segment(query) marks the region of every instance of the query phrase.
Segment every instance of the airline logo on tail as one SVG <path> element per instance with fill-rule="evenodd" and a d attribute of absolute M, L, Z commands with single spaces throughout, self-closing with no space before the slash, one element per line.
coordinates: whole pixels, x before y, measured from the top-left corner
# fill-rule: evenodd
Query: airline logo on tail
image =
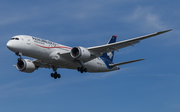
<path fill-rule="evenodd" d="M 113 56 L 112 52 L 110 52 L 106 54 L 108 55 L 111 60 Z"/>

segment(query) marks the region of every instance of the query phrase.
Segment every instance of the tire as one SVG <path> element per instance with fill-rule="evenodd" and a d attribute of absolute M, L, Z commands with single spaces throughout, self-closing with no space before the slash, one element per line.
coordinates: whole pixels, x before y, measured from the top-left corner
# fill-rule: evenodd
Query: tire
<path fill-rule="evenodd" d="M 87 70 L 88 69 L 84 68 L 84 72 L 87 72 Z"/>
<path fill-rule="evenodd" d="M 79 67 L 76 69 L 79 71 L 82 69 Z"/>
<path fill-rule="evenodd" d="M 51 73 L 51 77 L 54 77 L 54 75 L 55 74 Z"/>
<path fill-rule="evenodd" d="M 81 70 L 80 72 L 83 73 L 85 71 Z"/>
<path fill-rule="evenodd" d="M 58 78 L 61 78 L 61 76 L 62 75 L 58 74 Z"/>

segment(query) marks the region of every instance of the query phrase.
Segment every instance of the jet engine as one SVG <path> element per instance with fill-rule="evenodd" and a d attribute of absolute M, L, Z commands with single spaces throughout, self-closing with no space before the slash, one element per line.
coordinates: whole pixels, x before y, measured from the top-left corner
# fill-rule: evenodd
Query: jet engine
<path fill-rule="evenodd" d="M 16 68 L 20 71 L 28 73 L 30 73 L 34 72 L 34 71 L 36 68 L 34 64 L 31 60 L 27 59 L 20 59 L 19 57 L 17 64 L 16 63 Z"/>
<path fill-rule="evenodd" d="M 88 50 L 89 49 L 87 49 L 83 47 L 73 47 L 71 50 L 70 54 L 72 57 L 72 58 L 80 60 L 85 60 L 90 58 L 91 54 Z"/>

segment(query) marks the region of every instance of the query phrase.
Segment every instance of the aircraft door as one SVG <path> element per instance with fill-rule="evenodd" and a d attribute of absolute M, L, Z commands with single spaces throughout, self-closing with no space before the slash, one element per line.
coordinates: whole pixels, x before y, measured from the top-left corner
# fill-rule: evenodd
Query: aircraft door
<path fill-rule="evenodd" d="M 27 40 L 27 45 L 31 45 L 31 38 L 27 38 L 27 39 L 26 42 Z"/>

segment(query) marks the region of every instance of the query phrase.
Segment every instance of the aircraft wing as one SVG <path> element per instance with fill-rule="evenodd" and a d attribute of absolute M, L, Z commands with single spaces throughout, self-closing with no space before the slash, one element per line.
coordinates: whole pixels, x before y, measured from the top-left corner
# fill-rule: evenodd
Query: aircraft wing
<path fill-rule="evenodd" d="M 171 31 L 172 29 L 169 30 L 163 31 L 158 32 L 143 36 L 130 39 L 122 41 L 121 41 L 114 43 L 104 45 L 92 47 L 87 48 L 88 50 L 94 53 L 94 55 L 100 56 L 104 53 L 106 53 L 111 52 L 116 50 L 117 52 L 119 48 L 120 49 L 128 46 L 134 46 L 134 44 L 136 44 L 140 42 L 141 40 L 149 38 L 155 36 Z"/>
<path fill-rule="evenodd" d="M 107 52 L 117 51 L 122 48 L 130 46 L 134 46 L 134 44 L 136 44 L 140 42 L 142 40 L 155 36 L 171 31 L 172 29 L 164 31 L 162 31 L 158 32 L 143 36 L 130 39 L 122 41 L 121 41 L 114 43 L 97 46 L 93 47 L 86 48 L 91 52 L 91 57 L 88 59 L 83 61 L 85 62 L 89 61 L 100 56 L 102 56 L 103 53 L 109 53 Z M 70 60 L 75 60 L 70 56 L 70 52 L 65 52 L 67 53 L 61 53 L 60 56 L 64 57 Z"/>

